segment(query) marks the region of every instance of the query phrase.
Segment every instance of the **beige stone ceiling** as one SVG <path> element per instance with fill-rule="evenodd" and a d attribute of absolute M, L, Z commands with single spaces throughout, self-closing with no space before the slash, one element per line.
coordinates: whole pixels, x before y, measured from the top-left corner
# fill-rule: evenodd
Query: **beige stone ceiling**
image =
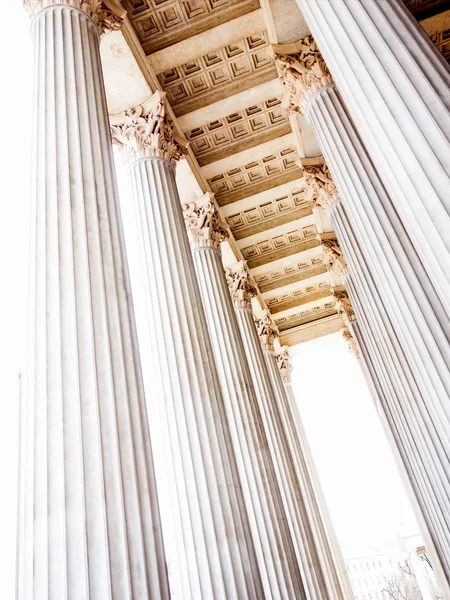
<path fill-rule="evenodd" d="M 232 232 L 230 247 L 224 251 L 224 263 L 245 259 L 259 291 L 260 308 L 268 307 L 281 334 L 282 343 L 292 344 L 338 330 L 343 324 L 337 312 L 331 289 L 341 283 L 337 275 L 328 271 L 324 265 L 320 236 L 332 232 L 326 215 L 312 205 L 304 185 L 299 159 L 319 155 L 319 149 L 313 133 L 303 118 L 289 118 L 282 107 L 282 91 L 269 49 L 271 43 L 289 43 L 306 35 L 308 30 L 294 0 L 122 0 L 132 24 L 124 29 L 124 35 L 151 89 L 160 88 L 167 93 L 178 127 L 190 142 L 189 176 L 197 179 L 198 190 L 213 192 L 222 214 Z M 445 32 L 446 22 L 434 16 L 447 3 L 437 0 L 405 0 L 412 13 L 430 17 L 428 31 L 450 55 L 450 36 Z M 186 179 L 179 177 L 181 197 Z"/>

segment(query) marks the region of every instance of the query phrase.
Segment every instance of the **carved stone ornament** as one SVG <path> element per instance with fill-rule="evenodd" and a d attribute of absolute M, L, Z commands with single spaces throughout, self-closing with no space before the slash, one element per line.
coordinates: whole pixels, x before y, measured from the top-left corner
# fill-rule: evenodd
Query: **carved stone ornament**
<path fill-rule="evenodd" d="M 257 292 L 255 287 L 251 284 L 248 270 L 245 263 L 241 263 L 239 269 L 235 270 L 228 268 L 225 269 L 225 273 L 232 300 L 235 307 L 244 308 L 251 308 L 251 301 Z"/>
<path fill-rule="evenodd" d="M 277 337 L 278 333 L 272 321 L 270 314 L 268 312 L 261 318 L 255 318 L 255 322 L 258 334 L 259 335 L 261 344 L 264 350 L 268 350 L 273 351 L 275 338 Z"/>
<path fill-rule="evenodd" d="M 230 236 L 221 220 L 219 213 L 213 201 L 211 200 L 199 206 L 195 203 L 187 204 L 183 206 L 183 213 L 191 244 L 194 247 L 203 247 L 220 249 L 220 244 Z"/>
<path fill-rule="evenodd" d="M 276 358 L 278 367 L 282 381 L 287 384 L 291 382 L 292 365 L 290 353 L 288 347 L 285 346 L 281 348 L 281 353 L 276 354 Z"/>
<path fill-rule="evenodd" d="M 331 205 L 338 200 L 339 196 L 330 172 L 326 164 L 317 165 L 302 165 L 304 178 L 307 191 L 307 198 L 311 197 L 313 205 L 318 206 L 324 209 Z"/>
<path fill-rule="evenodd" d="M 74 7 L 84 11 L 94 21 L 101 37 L 102 36 L 112 31 L 120 30 L 126 15 L 126 11 L 117 0 L 23 0 L 24 7 L 32 18 L 41 10 L 45 8 L 57 5 L 64 5 Z"/>
<path fill-rule="evenodd" d="M 322 88 L 333 83 L 332 77 L 312 36 L 308 36 L 294 44 L 284 45 L 273 45 L 274 58 L 279 72 L 279 76 L 285 90 L 286 108 L 290 111 L 305 113 L 306 106 L 313 95 Z"/>
<path fill-rule="evenodd" d="M 159 157 L 170 161 L 174 167 L 181 158 L 188 154 L 188 141 L 176 133 L 174 122 L 168 117 L 165 104 L 165 94 L 157 91 L 146 104 L 128 110 L 123 113 L 111 117 L 111 130 L 113 141 L 122 145 L 130 163 L 140 158 L 149 157 Z"/>
<path fill-rule="evenodd" d="M 333 288 L 333 296 L 336 303 L 336 307 L 338 312 L 342 317 L 345 325 L 347 326 L 349 322 L 354 321 L 356 318 L 349 296 L 345 290 L 341 289 Z"/>
<path fill-rule="evenodd" d="M 358 347 L 356 341 L 348 327 L 344 327 L 340 329 L 340 330 L 343 336 L 347 343 L 349 351 L 355 355 L 359 360 L 360 356 L 360 355 Z"/>
<path fill-rule="evenodd" d="M 348 266 L 343 253 L 337 241 L 335 240 L 321 240 L 323 253 L 323 262 L 327 268 L 328 271 L 332 271 L 341 277 L 345 276 L 348 272 Z"/>

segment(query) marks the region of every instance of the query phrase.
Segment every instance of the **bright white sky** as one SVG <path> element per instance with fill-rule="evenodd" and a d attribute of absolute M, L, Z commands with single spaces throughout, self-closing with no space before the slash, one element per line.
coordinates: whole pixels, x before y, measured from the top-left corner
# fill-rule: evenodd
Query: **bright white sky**
<path fill-rule="evenodd" d="M 401 522 L 411 523 L 412 515 L 356 359 L 347 350 L 344 341 L 336 334 L 298 347 L 294 373 L 294 387 L 344 553 L 353 553 L 353 549 L 364 544 L 382 544 L 395 536 Z M 0 470 L 2 485 L 0 500 L 0 596 L 6 600 L 14 598 L 18 405 L 18 372 L 26 368 L 29 176 L 31 113 L 31 51 L 28 39 L 28 19 L 19 0 L 8 1 L 9 26 L 3 28 L 0 38 L 0 60 L 2 83 L 0 98 L 3 137 L 0 147 L 0 168 L 4 217 L 0 221 L 0 268 L 4 290 L 0 298 L 0 386 L 1 391 L 0 420 Z"/>

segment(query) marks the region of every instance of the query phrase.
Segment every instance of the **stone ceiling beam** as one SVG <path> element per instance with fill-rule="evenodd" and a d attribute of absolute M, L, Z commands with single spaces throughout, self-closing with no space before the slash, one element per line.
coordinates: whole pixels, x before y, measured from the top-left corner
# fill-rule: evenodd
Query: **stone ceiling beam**
<path fill-rule="evenodd" d="M 284 345 L 292 346 L 334 333 L 338 332 L 344 326 L 341 317 L 336 314 L 312 321 L 281 332 L 280 339 L 281 344 Z"/>

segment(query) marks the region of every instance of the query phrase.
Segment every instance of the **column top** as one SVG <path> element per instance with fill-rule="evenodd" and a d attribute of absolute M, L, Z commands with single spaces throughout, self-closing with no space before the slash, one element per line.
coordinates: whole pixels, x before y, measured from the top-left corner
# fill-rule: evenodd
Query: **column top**
<path fill-rule="evenodd" d="M 120 29 L 126 16 L 127 12 L 120 4 L 117 0 L 22 0 L 25 9 L 32 19 L 42 10 L 54 6 L 61 5 L 70 6 L 84 11 L 94 22 L 101 36 L 112 31 Z"/>
<path fill-rule="evenodd" d="M 264 350 L 274 351 L 274 346 L 275 338 L 278 337 L 278 331 L 272 320 L 270 311 L 265 310 L 261 317 L 254 317 L 256 326 L 260 340 L 262 346 Z"/>
<path fill-rule="evenodd" d="M 291 381 L 292 368 L 292 364 L 290 352 L 288 346 L 282 346 L 279 353 L 276 354 L 277 365 L 280 373 L 281 378 L 285 384 L 289 384 Z"/>
<path fill-rule="evenodd" d="M 165 158 L 175 167 L 179 160 L 188 154 L 189 142 L 176 131 L 174 123 L 168 115 L 166 93 L 157 91 L 143 104 L 129 109 L 117 115 L 112 115 L 110 119 L 113 142 L 120 144 L 126 153 L 129 164 L 141 158 L 152 157 Z"/>
<path fill-rule="evenodd" d="M 250 275 L 246 261 L 241 261 L 232 268 L 226 268 L 225 271 L 226 278 L 234 306 L 238 308 L 247 308 L 251 309 L 251 304 L 252 298 L 256 296 L 257 292 L 256 287 L 252 284 Z"/>
<path fill-rule="evenodd" d="M 338 191 L 328 167 L 322 155 L 314 158 L 300 158 L 299 165 L 303 171 L 304 180 L 312 199 L 313 204 L 322 208 L 325 210 L 339 200 L 339 196 Z"/>
<path fill-rule="evenodd" d="M 342 250 L 334 234 L 319 234 L 317 237 L 321 243 L 324 259 L 323 261 L 328 271 L 332 271 L 343 279 L 348 272 L 348 266 Z"/>
<path fill-rule="evenodd" d="M 345 325 L 347 328 L 350 322 L 356 320 L 356 316 L 349 297 L 347 292 L 343 286 L 337 286 L 332 289 L 333 297 L 335 300 L 338 312 L 342 317 Z"/>
<path fill-rule="evenodd" d="M 324 87 L 333 84 L 332 77 L 313 37 L 309 35 L 294 43 L 281 45 L 277 44 L 272 45 L 273 54 L 278 70 L 280 79 L 285 89 L 284 102 L 285 106 L 289 111 L 298 112 L 304 115 L 307 105 L 314 94 Z"/>
<path fill-rule="evenodd" d="M 183 205 L 182 209 L 190 241 L 193 248 L 212 248 L 219 250 L 222 242 L 229 238 L 229 233 L 225 222 L 221 218 L 212 193 L 208 192 L 195 202 Z"/>

